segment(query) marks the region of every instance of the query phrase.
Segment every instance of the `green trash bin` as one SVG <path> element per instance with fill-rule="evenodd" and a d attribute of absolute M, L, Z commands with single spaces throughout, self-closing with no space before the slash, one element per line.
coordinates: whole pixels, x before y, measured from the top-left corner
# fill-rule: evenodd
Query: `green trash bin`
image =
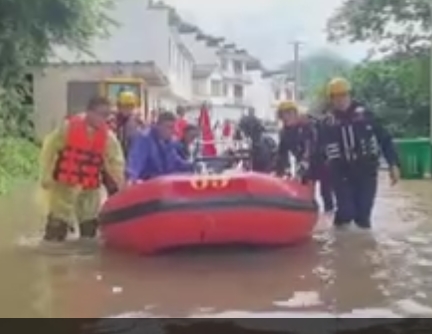
<path fill-rule="evenodd" d="M 431 143 L 429 138 L 417 138 L 413 139 L 403 139 L 395 140 L 395 145 L 399 155 L 401 166 L 401 177 L 404 179 L 422 179 L 430 176 L 432 171 L 432 161 L 431 157 L 432 149 Z"/>

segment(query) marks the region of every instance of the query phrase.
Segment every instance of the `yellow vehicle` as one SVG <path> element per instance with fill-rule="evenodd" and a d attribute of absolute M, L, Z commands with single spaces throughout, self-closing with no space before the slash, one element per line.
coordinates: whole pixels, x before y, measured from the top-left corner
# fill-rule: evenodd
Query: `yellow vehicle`
<path fill-rule="evenodd" d="M 117 101 L 118 95 L 123 91 L 131 91 L 135 93 L 138 98 L 138 107 L 142 116 L 146 119 L 150 118 L 148 107 L 148 92 L 145 81 L 143 79 L 133 78 L 110 78 L 105 80 L 100 83 L 100 94 L 110 99 L 111 102 L 115 105 Z"/>

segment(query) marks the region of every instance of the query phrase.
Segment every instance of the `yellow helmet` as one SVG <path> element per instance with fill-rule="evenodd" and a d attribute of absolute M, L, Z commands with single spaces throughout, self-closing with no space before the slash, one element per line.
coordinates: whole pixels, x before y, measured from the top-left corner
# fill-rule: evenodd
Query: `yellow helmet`
<path fill-rule="evenodd" d="M 351 92 L 351 85 L 349 81 L 347 79 L 343 78 L 334 78 L 328 83 L 327 88 L 327 96 L 330 97 L 333 95 L 337 95 L 346 94 L 350 92 Z"/>
<path fill-rule="evenodd" d="M 129 91 L 124 91 L 119 94 L 118 101 L 117 101 L 119 105 L 124 106 L 136 106 L 138 101 L 137 97 L 133 92 Z"/>
<path fill-rule="evenodd" d="M 293 101 L 289 100 L 280 103 L 277 109 L 278 112 L 285 111 L 292 111 L 290 110 L 298 111 L 298 107 L 296 103 Z"/>

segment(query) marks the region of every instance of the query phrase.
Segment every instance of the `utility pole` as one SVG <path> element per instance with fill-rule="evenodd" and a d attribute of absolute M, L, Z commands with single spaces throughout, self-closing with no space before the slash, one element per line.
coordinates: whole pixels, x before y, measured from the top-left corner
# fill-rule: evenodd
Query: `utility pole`
<path fill-rule="evenodd" d="M 303 43 L 299 41 L 294 41 L 289 43 L 293 46 L 293 52 L 294 52 L 293 56 L 294 64 L 294 100 L 298 102 L 298 101 L 300 97 L 301 75 L 300 60 L 300 46 L 304 44 Z"/>

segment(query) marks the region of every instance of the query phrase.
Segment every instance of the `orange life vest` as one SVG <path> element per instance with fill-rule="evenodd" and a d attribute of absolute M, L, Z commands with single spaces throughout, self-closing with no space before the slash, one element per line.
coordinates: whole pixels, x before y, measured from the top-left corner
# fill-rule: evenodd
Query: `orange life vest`
<path fill-rule="evenodd" d="M 89 135 L 87 124 L 85 118 L 81 115 L 77 115 L 69 118 L 68 128 L 66 136 L 65 146 L 59 153 L 57 159 L 53 177 L 56 182 L 72 186 L 80 186 L 86 189 L 95 189 L 99 187 L 101 183 L 101 175 L 103 168 L 103 156 L 106 146 L 108 135 L 108 127 L 104 126 L 96 130 L 93 135 Z"/>

